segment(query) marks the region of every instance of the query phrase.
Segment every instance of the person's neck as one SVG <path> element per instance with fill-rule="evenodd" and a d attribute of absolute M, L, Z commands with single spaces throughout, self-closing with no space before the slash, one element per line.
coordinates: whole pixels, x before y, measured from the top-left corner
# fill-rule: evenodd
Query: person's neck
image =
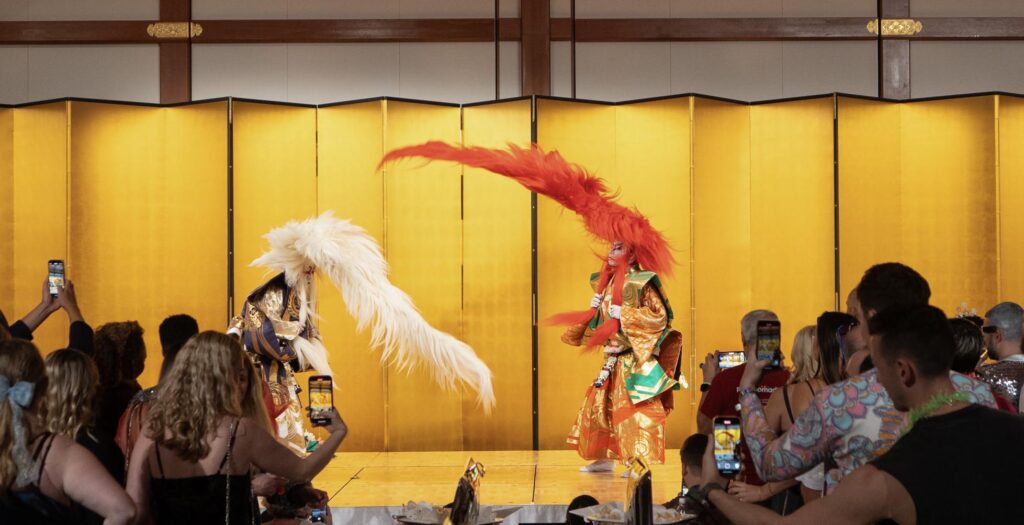
<path fill-rule="evenodd" d="M 1023 352 L 1019 343 L 1015 344 L 1007 345 L 1003 348 L 998 349 L 999 361 L 1005 360 L 1013 356 L 1019 356 L 1024 355 L 1024 350 Z"/>
<path fill-rule="evenodd" d="M 944 396 L 953 394 L 957 391 L 948 375 L 943 375 L 923 382 L 920 387 L 909 393 L 908 403 L 912 410 L 920 408 L 939 396 Z M 962 401 L 955 401 L 951 403 L 943 404 L 936 408 L 927 415 L 928 417 L 941 415 L 957 411 L 969 405 L 970 404 Z"/>

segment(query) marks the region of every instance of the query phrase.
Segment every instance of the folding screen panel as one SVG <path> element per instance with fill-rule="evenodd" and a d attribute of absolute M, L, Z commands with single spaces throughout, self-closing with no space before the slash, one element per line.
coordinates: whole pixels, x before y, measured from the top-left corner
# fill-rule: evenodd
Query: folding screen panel
<path fill-rule="evenodd" d="M 462 338 L 462 289 L 461 266 L 462 248 L 461 199 L 462 168 L 449 163 L 436 163 L 426 166 L 413 162 L 403 162 L 388 167 L 384 172 L 384 205 L 385 231 L 382 243 L 390 265 L 392 282 L 411 296 L 425 319 L 434 326 L 458 338 Z M 460 450 L 463 443 L 463 393 L 442 391 L 424 370 L 418 370 L 411 374 L 389 372 L 386 388 L 388 447 L 392 450 Z M 432 140 L 460 142 L 460 107 L 388 100 L 385 107 L 384 150 Z"/>
<path fill-rule="evenodd" d="M 678 262 L 673 276 L 664 276 L 666 291 L 676 315 L 674 325 L 689 341 L 690 325 L 689 263 L 690 259 L 690 109 L 688 97 L 617 106 L 539 99 L 537 111 L 537 142 L 544 149 L 558 149 L 569 161 L 579 163 L 621 190 L 621 203 L 639 208 L 668 239 Z M 538 312 L 541 319 L 562 311 L 586 309 L 593 292 L 589 288 L 589 274 L 600 269 L 608 243 L 593 241 L 576 216 L 547 198 L 540 198 L 538 204 Z M 593 381 L 602 363 L 600 355 L 567 346 L 559 340 L 563 327 L 541 327 L 539 346 L 539 431 L 541 448 L 564 448 L 566 435 L 575 418 L 587 386 Z M 671 442 L 680 441 L 691 427 L 690 392 L 684 390 L 677 394 L 676 411 L 670 418 L 668 437 Z M 692 377 L 690 353 L 685 352 L 683 372 Z"/>
<path fill-rule="evenodd" d="M 13 173 L 12 193 L 13 197 L 13 298 L 11 310 L 4 310 L 10 322 L 17 320 L 40 302 L 43 282 L 47 275 L 47 262 L 50 258 L 67 260 L 67 276 L 78 284 L 78 278 L 73 261 L 68 260 L 67 212 L 68 206 L 68 103 L 62 101 L 53 103 L 14 108 Z M 58 311 L 34 333 L 34 341 L 44 353 L 66 346 L 68 324 L 64 315 Z"/>
<path fill-rule="evenodd" d="M 961 304 L 983 311 L 997 300 L 997 233 L 995 101 L 993 96 L 906 103 L 900 105 L 843 98 L 839 99 L 840 252 L 844 289 L 849 291 L 869 265 L 890 260 L 901 261 L 918 270 L 931 283 L 932 303 L 952 315 Z"/>
<path fill-rule="evenodd" d="M 195 317 L 202 328 L 222 330 L 227 309 L 227 102 L 167 108 L 80 102 L 71 102 L 69 210 L 69 276 L 74 280 L 84 315 L 96 325 L 110 321 L 137 320 L 146 331 L 147 365 L 139 383 L 150 386 L 157 382 L 161 359 L 158 325 L 166 316 L 185 312 Z"/>
<path fill-rule="evenodd" d="M 468 450 L 520 450 L 532 448 L 532 335 L 531 193 L 513 181 L 483 170 L 468 168 L 463 175 L 463 340 L 473 348 L 492 370 L 497 406 L 491 415 L 483 416 L 472 395 L 468 393 L 463 398 L 463 449 Z M 503 147 L 510 143 L 529 148 L 531 136 L 531 100 L 522 100 L 463 107 L 463 143 L 468 146 Z"/>
<path fill-rule="evenodd" d="M 1024 99 L 1017 96 L 1000 95 L 996 97 L 998 102 L 997 155 L 997 199 L 995 203 L 998 207 L 997 229 L 998 233 L 998 301 L 1024 302 L 1024 226 L 1024 148 L 1020 148 L 1024 141 Z M 980 316 L 992 305 L 979 305 L 978 306 Z"/>
<path fill-rule="evenodd" d="M 19 315 L 13 312 L 14 300 L 14 270 L 13 266 L 14 252 L 14 201 L 14 112 L 14 108 L 0 108 L 0 310 L 7 316 Z"/>
<path fill-rule="evenodd" d="M 740 318 L 751 309 L 770 309 L 777 313 L 783 324 L 783 351 L 788 355 L 792 338 L 801 327 L 814 323 L 821 311 L 834 309 L 834 245 L 832 137 L 833 112 L 832 97 L 750 106 L 700 98 L 694 99 L 694 169 L 693 173 L 695 334 L 697 362 L 716 350 L 741 350 Z"/>
<path fill-rule="evenodd" d="M 317 109 L 317 207 L 319 212 L 333 210 L 336 217 L 351 220 L 383 245 L 385 220 L 384 211 L 384 177 L 375 169 L 384 152 L 384 101 L 379 101 L 323 107 Z M 351 428 L 356 429 L 343 443 L 344 450 L 372 451 L 385 449 L 387 428 L 385 422 L 386 399 L 385 382 L 389 370 L 381 366 L 379 353 L 369 350 L 369 332 L 357 333 L 355 323 L 348 312 L 340 295 L 329 281 L 320 279 L 319 309 L 321 334 L 329 352 L 332 368 L 337 374 L 335 403 Z"/>

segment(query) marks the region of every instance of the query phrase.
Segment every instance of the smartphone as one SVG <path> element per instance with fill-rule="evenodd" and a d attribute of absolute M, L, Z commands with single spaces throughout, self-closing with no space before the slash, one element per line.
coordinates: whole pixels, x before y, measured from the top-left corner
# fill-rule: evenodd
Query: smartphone
<path fill-rule="evenodd" d="M 719 472 L 725 476 L 731 476 L 736 474 L 740 471 L 741 463 L 739 448 L 741 437 L 741 425 L 739 417 L 719 416 L 713 419 L 713 449 L 715 461 Z"/>
<path fill-rule="evenodd" d="M 717 360 L 719 369 L 722 370 L 734 367 L 744 363 L 745 361 L 745 355 L 743 351 L 717 351 Z"/>
<path fill-rule="evenodd" d="M 321 375 L 317 375 L 309 377 L 309 415 L 312 426 L 325 426 L 329 425 L 332 419 L 333 399 L 333 382 L 331 376 Z"/>
<path fill-rule="evenodd" d="M 757 341 L 756 354 L 758 360 L 764 360 L 771 362 L 766 368 L 778 368 L 781 366 L 780 337 L 780 321 L 763 320 L 757 322 Z"/>
<path fill-rule="evenodd" d="M 58 294 L 58 289 L 64 287 L 65 277 L 65 268 L 63 260 L 49 260 L 48 265 L 48 282 L 50 295 L 55 298 Z"/>
<path fill-rule="evenodd" d="M 321 508 L 316 508 L 312 509 L 310 516 L 309 521 L 313 523 L 322 523 L 326 522 L 329 510 L 326 506 Z"/>

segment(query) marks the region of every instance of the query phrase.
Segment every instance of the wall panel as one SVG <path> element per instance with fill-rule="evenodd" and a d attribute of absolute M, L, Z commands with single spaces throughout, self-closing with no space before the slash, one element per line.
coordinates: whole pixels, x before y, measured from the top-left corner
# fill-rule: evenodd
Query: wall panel
<path fill-rule="evenodd" d="M 317 109 L 317 206 L 320 213 L 332 209 L 337 217 L 350 220 L 364 229 L 381 244 L 384 237 L 384 178 L 375 168 L 383 154 L 384 102 L 374 101 L 365 103 L 321 108 Z M 321 279 L 319 300 L 320 330 L 330 357 L 332 368 L 339 375 L 334 379 L 338 389 L 335 403 L 351 428 L 356 429 L 343 443 L 344 450 L 376 451 L 384 450 L 386 405 L 384 385 L 386 369 L 381 366 L 379 353 L 369 349 L 369 332 L 356 333 L 355 321 L 348 312 L 341 296 L 329 281 Z"/>
<path fill-rule="evenodd" d="M 14 202 L 14 109 L 8 108 L 0 108 L 0 309 L 8 318 L 16 315 L 13 310 L 14 302 Z M 7 322 L 15 322 L 12 318 Z"/>
<path fill-rule="evenodd" d="M 421 167 L 411 161 L 390 166 L 384 172 L 385 231 L 383 244 L 391 269 L 391 281 L 411 296 L 425 319 L 435 327 L 458 338 L 462 338 L 462 304 L 461 251 L 462 243 L 460 193 L 462 168 L 448 163 L 438 163 Z M 462 393 L 441 391 L 425 371 L 419 370 L 407 374 L 389 371 L 387 388 L 389 448 L 393 450 L 459 450 L 463 443 Z M 458 107 L 391 101 L 386 101 L 385 150 L 431 140 L 460 141 L 460 111 Z"/>
<path fill-rule="evenodd" d="M 1024 245 L 1021 241 L 1024 237 L 1024 151 L 1019 147 L 1024 141 L 1024 100 L 1018 97 L 998 96 L 998 165 L 997 194 L 998 218 L 998 252 L 999 292 L 998 301 L 1024 302 Z M 979 315 L 993 305 L 978 304 Z"/>
<path fill-rule="evenodd" d="M 52 259 L 65 259 L 68 279 L 79 282 L 74 261 L 69 260 L 67 248 L 68 142 L 68 105 L 63 101 L 47 104 L 14 109 L 14 164 L 13 193 L 15 197 L 13 209 L 13 237 L 14 241 L 13 278 L 14 299 L 12 310 L 6 314 L 12 323 L 40 303 L 43 283 L 47 276 L 47 260 Z M 34 342 L 45 353 L 67 346 L 67 317 L 58 311 L 34 333 Z M 87 320 L 95 320 L 94 314 L 86 309 L 83 313 Z"/>
<path fill-rule="evenodd" d="M 783 323 L 783 341 L 791 341 L 798 329 L 813 323 L 821 312 L 835 309 L 833 171 L 833 98 L 826 98 L 752 106 L 750 112 L 750 227 L 752 307 L 772 309 Z M 784 343 L 783 348 L 788 355 L 789 345 Z M 704 202 L 697 206 L 716 204 Z"/>
<path fill-rule="evenodd" d="M 601 269 L 601 259 L 591 254 L 607 254 L 608 243 L 593 241 L 576 215 L 546 197 L 538 197 L 537 215 L 538 319 L 542 320 L 556 313 L 586 309 L 593 294 L 589 284 L 590 273 Z M 574 421 L 587 387 L 594 379 L 603 363 L 600 352 L 582 353 L 579 348 L 567 346 L 559 340 L 564 328 L 542 325 L 539 330 L 538 367 L 539 419 L 538 431 L 541 449 L 565 449 L 566 437 Z M 616 108 L 612 106 L 551 100 L 537 100 L 537 143 L 546 150 L 558 149 L 567 160 L 581 164 L 592 172 L 616 185 L 616 139 L 615 124 Z"/>
<path fill-rule="evenodd" d="M 466 168 L 463 183 L 463 331 L 464 339 L 491 368 L 497 401 L 496 410 L 489 416 L 484 416 L 470 393 L 464 395 L 463 410 L 464 450 L 520 450 L 532 448 L 532 332 L 531 200 L 529 191 L 513 181 L 480 169 Z M 531 100 L 517 101 L 467 107 L 463 109 L 463 140 L 465 145 L 503 148 L 510 143 L 529 148 L 531 133 Z"/>
<path fill-rule="evenodd" d="M 71 130 L 69 202 L 69 260 L 83 312 L 95 326 L 114 321 L 137 320 L 146 331 L 147 367 L 139 382 L 145 386 L 157 383 L 161 356 L 157 326 L 168 314 L 187 313 L 195 317 L 204 329 L 223 329 L 227 309 L 226 202 L 227 107 L 225 102 L 178 108 L 160 108 L 74 102 L 71 106 L 72 123 Z"/>

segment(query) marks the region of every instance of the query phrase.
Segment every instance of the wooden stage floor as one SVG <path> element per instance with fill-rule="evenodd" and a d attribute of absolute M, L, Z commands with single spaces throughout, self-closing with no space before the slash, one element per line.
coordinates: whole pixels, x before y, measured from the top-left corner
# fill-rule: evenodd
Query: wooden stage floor
<path fill-rule="evenodd" d="M 470 457 L 483 464 L 487 471 L 480 488 L 480 502 L 487 505 L 567 504 L 579 494 L 589 494 L 601 502 L 624 501 L 627 481 L 619 477 L 624 468 L 618 464 L 614 473 L 583 474 L 578 468 L 586 464 L 573 450 L 560 451 L 401 452 L 340 452 L 314 480 L 314 486 L 330 494 L 330 507 L 400 506 L 409 501 L 424 501 L 440 505 L 452 501 L 457 481 Z M 667 450 L 666 464 L 652 466 L 652 478 L 655 503 L 662 503 L 676 496 L 681 487 L 681 469 L 678 450 Z"/>

